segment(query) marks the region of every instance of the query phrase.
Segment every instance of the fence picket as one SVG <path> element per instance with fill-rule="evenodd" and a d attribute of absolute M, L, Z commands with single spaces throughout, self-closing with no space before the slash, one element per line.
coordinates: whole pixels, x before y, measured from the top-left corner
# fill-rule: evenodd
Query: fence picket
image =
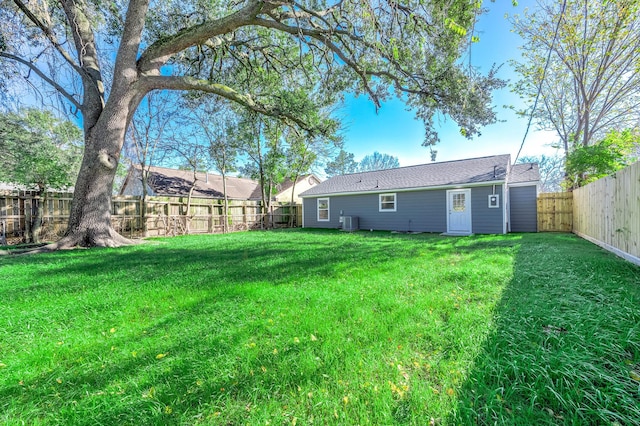
<path fill-rule="evenodd" d="M 635 263 L 640 264 L 640 162 L 636 162 L 612 175 L 598 180 L 573 191 L 575 203 L 574 208 L 575 219 L 573 231 L 577 234 Z"/>
<path fill-rule="evenodd" d="M 178 235 L 186 232 L 186 220 L 189 220 L 190 233 L 223 233 L 225 219 L 230 231 L 245 230 L 267 226 L 270 221 L 276 227 L 288 227 L 290 213 L 294 215 L 294 227 L 302 224 L 302 209 L 300 204 L 291 206 L 287 203 L 275 203 L 270 214 L 262 213 L 261 201 L 230 201 L 228 216 L 223 217 L 223 200 L 204 198 L 192 198 L 188 219 L 181 212 L 186 206 L 186 197 L 147 197 L 145 209 L 143 209 L 141 197 L 131 196 L 113 196 L 111 224 L 120 234 L 130 237 Z M 35 202 L 41 202 L 40 198 L 29 192 L 10 192 L 0 194 L 0 220 L 4 225 L 5 234 L 9 243 L 19 243 L 26 231 L 25 210 Z M 61 237 L 66 229 L 73 193 L 50 193 L 46 196 L 47 204 L 44 209 L 43 226 L 41 230 L 41 240 L 52 241 Z M 146 219 L 143 224 L 142 211 L 146 209 Z M 270 215 L 274 220 L 266 220 Z"/>

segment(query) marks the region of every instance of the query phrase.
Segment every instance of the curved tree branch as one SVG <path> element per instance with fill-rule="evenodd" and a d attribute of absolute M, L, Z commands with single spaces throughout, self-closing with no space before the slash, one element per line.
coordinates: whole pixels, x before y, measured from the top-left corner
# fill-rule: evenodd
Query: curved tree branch
<path fill-rule="evenodd" d="M 30 21 L 40 28 L 46 37 L 60 54 L 75 71 L 82 75 L 86 72 L 73 60 L 73 59 L 69 53 L 62 46 L 52 29 L 43 22 L 20 0 L 14 0 L 14 2 L 18 7 L 27 17 Z"/>
<path fill-rule="evenodd" d="M 149 3 L 149 0 L 131 0 L 128 5 L 125 22 L 120 44 L 118 48 L 114 70 L 115 75 L 123 76 L 128 83 L 137 77 L 136 62 Z"/>
<path fill-rule="evenodd" d="M 151 75 L 141 78 L 140 83 L 148 91 L 157 89 L 178 90 L 196 90 L 214 94 L 239 104 L 255 112 L 280 119 L 289 124 L 294 124 L 310 132 L 317 132 L 318 130 L 300 118 L 297 114 L 293 114 L 276 107 L 265 105 L 253 99 L 251 95 L 247 94 L 243 94 L 226 85 L 208 82 L 208 81 L 186 76 L 157 76 Z"/>
<path fill-rule="evenodd" d="M 350 58 L 330 39 L 330 35 L 321 30 L 312 30 L 289 26 L 279 22 L 259 18 L 255 18 L 253 23 L 260 26 L 285 32 L 296 36 L 303 35 L 314 38 L 322 43 L 326 46 L 353 70 L 358 74 L 367 92 L 377 108 L 380 108 L 380 100 L 369 85 L 369 74 Z"/>
<path fill-rule="evenodd" d="M 81 109 L 81 104 L 68 92 L 59 84 L 49 77 L 41 70 L 37 67 L 31 62 L 12 54 L 4 52 L 0 52 L 0 57 L 4 57 L 11 60 L 18 62 L 26 66 L 35 73 L 47 83 L 50 85 L 78 109 Z"/>
<path fill-rule="evenodd" d="M 171 56 L 192 46 L 203 43 L 208 40 L 216 36 L 229 33 L 236 29 L 249 24 L 254 19 L 257 14 L 261 12 L 265 5 L 260 1 L 251 1 L 248 5 L 237 11 L 224 17 L 187 28 L 174 35 L 158 40 L 146 49 L 138 60 L 138 69 L 143 73 L 153 70 L 159 70 L 167 61 Z"/>

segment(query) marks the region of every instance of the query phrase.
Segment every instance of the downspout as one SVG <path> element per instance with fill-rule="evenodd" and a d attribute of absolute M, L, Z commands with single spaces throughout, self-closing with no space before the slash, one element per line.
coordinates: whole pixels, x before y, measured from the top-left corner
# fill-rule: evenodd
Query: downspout
<path fill-rule="evenodd" d="M 508 164 L 510 165 L 507 167 L 505 179 L 503 187 L 503 198 L 504 202 L 503 211 L 504 216 L 503 233 L 506 234 L 511 232 L 510 209 L 510 200 L 508 196 L 509 193 L 508 188 L 508 184 L 510 172 L 512 169 L 512 165 Z"/>

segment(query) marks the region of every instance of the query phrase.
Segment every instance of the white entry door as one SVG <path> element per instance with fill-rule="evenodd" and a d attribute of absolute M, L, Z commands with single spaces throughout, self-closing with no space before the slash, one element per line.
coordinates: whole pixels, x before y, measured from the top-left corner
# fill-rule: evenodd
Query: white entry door
<path fill-rule="evenodd" d="M 453 233 L 466 234 L 471 233 L 471 189 L 462 189 L 458 190 L 447 190 L 447 204 L 448 216 L 447 223 L 448 233 Z"/>

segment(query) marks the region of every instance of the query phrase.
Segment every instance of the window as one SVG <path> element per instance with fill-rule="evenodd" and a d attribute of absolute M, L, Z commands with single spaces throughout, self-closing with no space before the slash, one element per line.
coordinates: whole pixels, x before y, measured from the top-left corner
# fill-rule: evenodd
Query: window
<path fill-rule="evenodd" d="M 452 210 L 455 212 L 464 212 L 466 208 L 465 193 L 455 193 L 454 195 L 453 193 L 452 206 Z"/>
<path fill-rule="evenodd" d="M 321 198 L 317 199 L 317 220 L 320 221 L 328 221 L 330 220 L 329 209 L 329 198 Z"/>
<path fill-rule="evenodd" d="M 396 196 L 395 192 L 390 194 L 379 194 L 379 212 L 396 212 Z"/>

